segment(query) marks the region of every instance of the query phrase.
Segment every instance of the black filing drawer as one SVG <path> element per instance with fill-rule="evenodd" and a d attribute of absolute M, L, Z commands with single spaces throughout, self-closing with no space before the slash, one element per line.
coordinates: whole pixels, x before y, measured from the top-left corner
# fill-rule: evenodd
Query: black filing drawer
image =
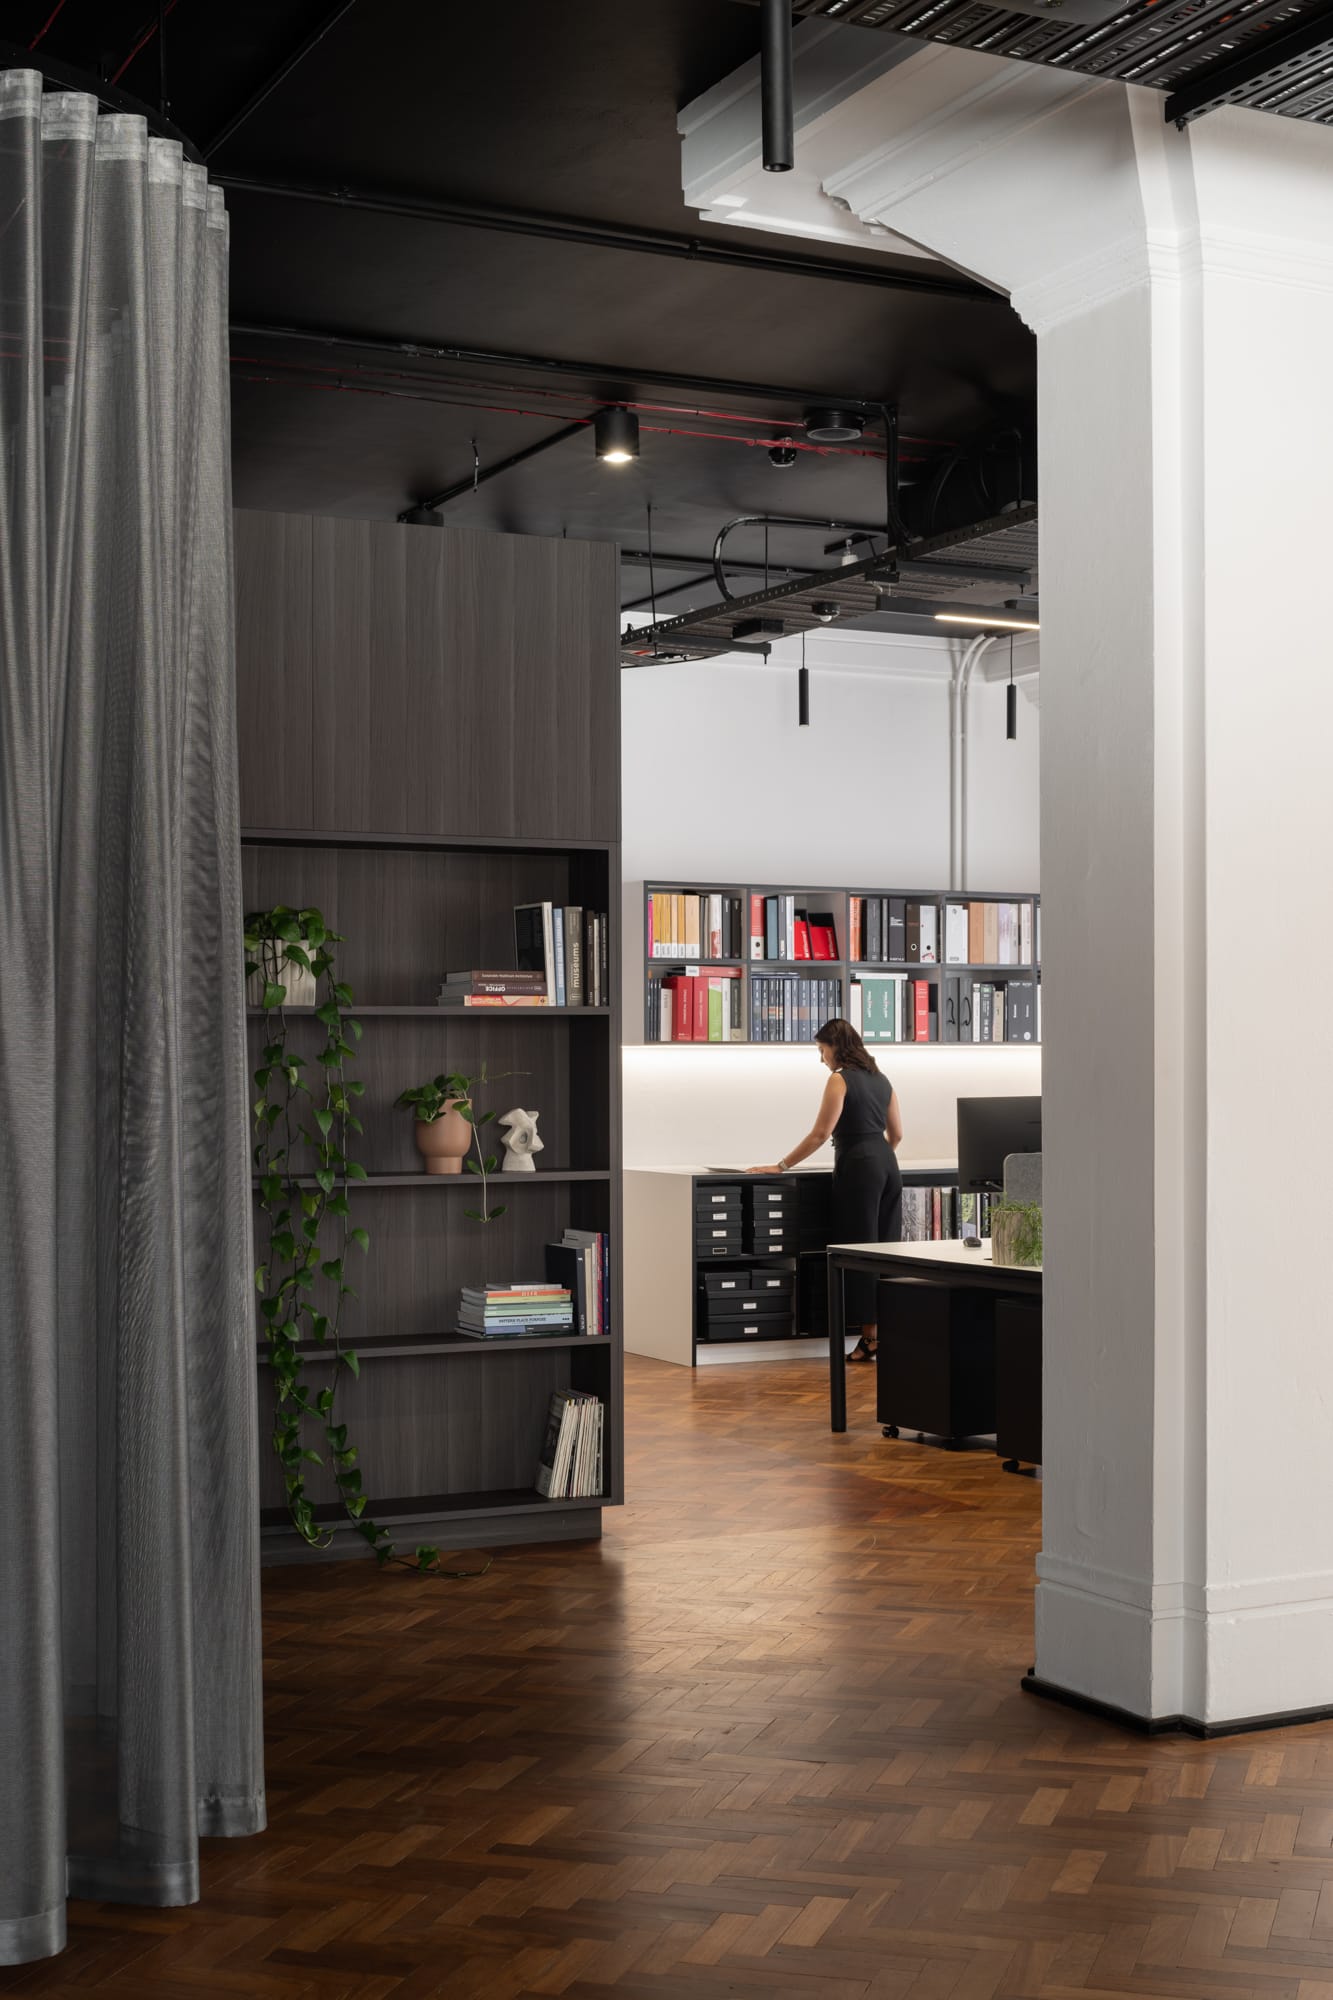
<path fill-rule="evenodd" d="M 790 1269 L 775 1269 L 760 1267 L 751 1270 L 748 1274 L 750 1292 L 757 1296 L 788 1301 L 793 1298 L 795 1289 L 795 1273 Z"/>
<path fill-rule="evenodd" d="M 694 1199 L 695 1214 L 698 1219 L 718 1212 L 740 1217 L 743 1201 L 741 1187 L 737 1184 L 727 1185 L 704 1184 L 696 1187 Z"/>
<path fill-rule="evenodd" d="M 750 1293 L 751 1272 L 744 1268 L 731 1267 L 721 1270 L 706 1270 L 700 1274 L 700 1298 L 717 1299 L 746 1296 Z"/>
<path fill-rule="evenodd" d="M 799 1238 L 793 1223 L 779 1222 L 751 1223 L 746 1232 L 746 1249 L 757 1256 L 793 1255 L 799 1246 Z"/>
<path fill-rule="evenodd" d="M 737 1318 L 776 1317 L 791 1318 L 792 1299 L 758 1293 L 749 1288 L 734 1294 L 701 1292 L 699 1302 L 700 1324 Z"/>
<path fill-rule="evenodd" d="M 739 1260 L 747 1254 L 738 1233 L 723 1232 L 719 1235 L 714 1235 L 696 1240 L 695 1251 L 696 1261 L 700 1263 L 717 1259 Z"/>
<path fill-rule="evenodd" d="M 780 1181 L 771 1180 L 765 1177 L 757 1177 L 749 1183 L 747 1190 L 752 1211 L 756 1216 L 762 1213 L 772 1213 L 795 1214 L 797 1202 L 796 1190 Z"/>
<path fill-rule="evenodd" d="M 750 1317 L 740 1315 L 728 1318 L 710 1316 L 706 1321 L 701 1318 L 699 1332 L 700 1338 L 715 1343 L 721 1341 L 770 1340 L 790 1337 L 794 1330 L 793 1319 L 789 1313 Z"/>

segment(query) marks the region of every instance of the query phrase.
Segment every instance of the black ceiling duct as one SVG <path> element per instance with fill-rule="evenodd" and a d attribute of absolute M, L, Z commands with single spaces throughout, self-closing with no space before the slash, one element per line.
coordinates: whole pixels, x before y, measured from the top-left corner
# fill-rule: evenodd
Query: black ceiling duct
<path fill-rule="evenodd" d="M 794 122 L 791 0 L 761 0 L 761 82 L 762 164 L 767 172 L 787 172 L 794 166 Z"/>
<path fill-rule="evenodd" d="M 811 442 L 835 444 L 860 441 L 865 429 L 865 417 L 858 412 L 834 408 L 815 407 L 807 410 L 804 419 L 806 435 Z"/>

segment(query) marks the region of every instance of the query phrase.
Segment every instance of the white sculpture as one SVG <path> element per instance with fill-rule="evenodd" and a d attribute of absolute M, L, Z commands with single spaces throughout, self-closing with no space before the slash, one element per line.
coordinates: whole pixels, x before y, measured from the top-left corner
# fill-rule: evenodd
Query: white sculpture
<path fill-rule="evenodd" d="M 537 1119 L 539 1114 L 516 1107 L 500 1117 L 497 1122 L 500 1127 L 507 1128 L 503 1141 L 506 1155 L 502 1171 L 506 1173 L 535 1172 L 533 1154 L 544 1149 L 544 1143 L 537 1133 Z"/>

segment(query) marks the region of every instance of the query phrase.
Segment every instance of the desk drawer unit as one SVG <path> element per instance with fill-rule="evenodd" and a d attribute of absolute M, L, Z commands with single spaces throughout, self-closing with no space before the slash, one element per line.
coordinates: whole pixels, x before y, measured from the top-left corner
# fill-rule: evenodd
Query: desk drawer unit
<path fill-rule="evenodd" d="M 939 1438 L 946 1446 L 956 1447 L 965 1438 L 995 1432 L 995 1364 L 994 1299 L 963 1287 L 949 1287 L 895 1277 L 879 1284 L 877 1383 L 877 1417 L 890 1436 L 908 1430 Z"/>

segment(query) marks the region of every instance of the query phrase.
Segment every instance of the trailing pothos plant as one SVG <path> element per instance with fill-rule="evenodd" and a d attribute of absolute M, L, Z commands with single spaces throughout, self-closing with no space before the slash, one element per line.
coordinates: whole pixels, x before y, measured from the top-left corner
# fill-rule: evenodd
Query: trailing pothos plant
<path fill-rule="evenodd" d="M 349 1187 L 368 1178 L 364 1167 L 349 1157 L 348 1142 L 363 1129 L 354 1109 L 365 1085 L 347 1073 L 362 1029 L 350 1013 L 352 990 L 336 978 L 335 947 L 341 940 L 316 908 L 275 907 L 245 917 L 246 973 L 263 972 L 264 1045 L 256 1071 L 254 1170 L 261 1221 L 256 1285 L 275 1389 L 273 1446 L 283 1468 L 287 1509 L 296 1530 L 313 1549 L 330 1546 L 335 1530 L 318 1522 L 306 1488 L 306 1465 L 329 1465 L 343 1512 L 381 1564 L 461 1577 L 480 1572 L 443 1572 L 438 1548 L 421 1544 L 408 1556 L 396 1551 L 388 1530 L 370 1516 L 356 1449 L 337 1413 L 337 1394 L 346 1375 L 359 1376 L 359 1356 L 342 1341 L 344 1303 L 357 1295 L 347 1276 L 349 1252 L 369 1248 L 368 1231 L 351 1223 Z M 324 1032 L 311 1062 L 293 1047 L 281 970 L 285 962 L 308 970 L 317 982 L 313 1017 Z M 323 1385 L 316 1390 L 306 1377 L 302 1343 L 317 1353 Z M 309 1441 L 312 1433 L 323 1441 L 320 1450 Z"/>
<path fill-rule="evenodd" d="M 398 1107 L 413 1109 L 417 1122 L 431 1124 L 453 1108 L 465 1119 L 472 1131 L 472 1144 L 464 1160 L 464 1170 L 480 1178 L 482 1209 L 464 1209 L 465 1217 L 485 1223 L 495 1220 L 506 1212 L 506 1204 L 489 1205 L 489 1177 L 497 1168 L 497 1157 L 484 1151 L 479 1130 L 497 1117 L 494 1109 L 477 1112 L 474 1096 L 477 1087 L 503 1079 L 489 1077 L 485 1061 L 475 1079 L 459 1073 L 437 1075 L 431 1082 L 404 1090 L 397 1100 Z M 517 1072 L 503 1072 L 502 1077 L 512 1076 Z"/>

